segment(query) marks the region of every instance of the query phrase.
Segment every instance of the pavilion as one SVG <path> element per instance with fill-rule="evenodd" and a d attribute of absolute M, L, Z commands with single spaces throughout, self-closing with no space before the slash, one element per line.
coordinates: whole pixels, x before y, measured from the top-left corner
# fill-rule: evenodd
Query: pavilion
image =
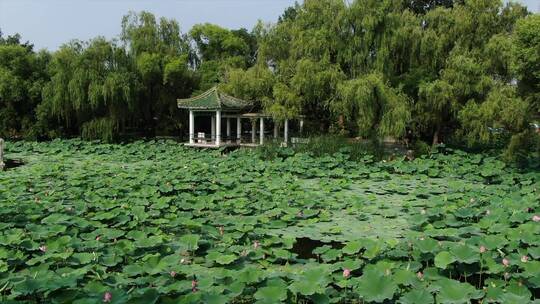
<path fill-rule="evenodd" d="M 273 132 L 274 139 L 278 139 L 279 128 L 278 124 L 274 122 L 271 116 L 261 113 L 252 113 L 254 106 L 253 102 L 244 100 L 230 96 L 224 93 L 217 87 L 214 87 L 200 95 L 190 98 L 177 100 L 178 108 L 189 110 L 189 142 L 185 145 L 195 147 L 214 148 L 232 146 L 256 146 L 264 144 L 265 138 L 265 120 L 273 122 L 274 127 Z M 203 132 L 198 132 L 195 128 L 196 118 L 207 118 L 210 117 L 211 126 L 209 135 Z M 242 119 L 249 119 L 251 123 L 251 139 L 246 139 L 242 137 Z M 289 136 L 289 120 L 285 119 L 283 125 L 284 129 L 283 138 L 283 142 L 287 144 Z M 232 135 L 231 120 L 236 121 L 235 130 L 236 134 Z M 222 133 L 222 123 L 225 119 L 225 137 Z M 259 137 L 257 141 L 257 120 L 259 124 Z M 303 118 L 300 121 L 300 130 L 303 126 Z"/>

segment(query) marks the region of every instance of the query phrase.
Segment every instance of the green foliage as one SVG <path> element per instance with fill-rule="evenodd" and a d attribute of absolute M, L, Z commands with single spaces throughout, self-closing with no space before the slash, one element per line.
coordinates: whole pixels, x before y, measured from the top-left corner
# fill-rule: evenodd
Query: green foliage
<path fill-rule="evenodd" d="M 536 149 L 535 145 L 519 147 L 529 130 L 530 123 L 539 118 L 540 103 L 538 14 L 530 14 L 525 7 L 516 3 L 497 0 L 416 0 L 412 1 L 396 0 L 307 0 L 286 9 L 275 24 L 258 23 L 251 31 L 228 29 L 208 23 L 198 24 L 182 35 L 178 21 L 156 17 L 148 12 L 131 12 L 123 17 L 119 43 L 99 38 L 86 42 L 73 41 L 53 53 L 33 53 L 30 43 L 20 43 L 20 36 L 0 37 L 0 133 L 4 136 L 22 136 L 40 138 L 82 135 L 86 138 L 113 140 L 124 134 L 144 131 L 143 135 L 177 135 L 186 131 L 186 114 L 176 108 L 176 99 L 196 95 L 216 85 L 232 95 L 255 102 L 255 110 L 271 114 L 277 123 L 303 115 L 310 123 L 307 130 L 314 134 L 327 133 L 380 140 L 387 136 L 435 144 L 452 142 L 466 145 L 470 148 L 506 147 L 506 159 L 523 159 L 523 155 Z"/>
<path fill-rule="evenodd" d="M 531 109 L 537 113 L 540 113 L 540 54 L 538 50 L 540 43 L 540 32 L 537 30 L 540 25 L 540 14 L 533 14 L 517 21 L 514 37 L 515 45 L 515 50 L 514 54 L 518 71 L 517 76 L 519 80 L 519 87 L 526 100 L 531 104 Z"/>
<path fill-rule="evenodd" d="M 53 56 L 50 66 L 51 80 L 44 89 L 43 102 L 40 107 L 50 111 L 45 113 L 44 117 L 54 116 L 69 128 L 73 126 L 72 132 L 79 133 L 89 139 L 99 138 L 105 140 L 111 140 L 117 134 L 120 127 L 130 120 L 130 115 L 136 107 L 136 101 L 138 83 L 135 75 L 128 64 L 129 57 L 122 48 L 101 38 L 97 38 L 86 45 L 76 42 L 64 46 Z"/>
<path fill-rule="evenodd" d="M 367 137 L 376 135 L 378 137 L 390 136 L 399 137 L 405 133 L 405 129 L 409 121 L 411 116 L 409 103 L 406 96 L 397 90 L 387 85 L 382 78 L 382 76 L 377 74 L 370 74 L 358 79 L 352 80 L 341 85 L 338 89 L 340 96 L 340 100 L 333 104 L 333 110 L 337 115 L 344 114 L 347 120 L 352 120 L 357 124 L 359 134 Z"/>
<path fill-rule="evenodd" d="M 540 227 L 535 216 L 539 216 L 538 194 L 540 178 L 536 171 L 519 171 L 496 158 L 481 154 L 470 154 L 449 149 L 413 160 L 375 161 L 369 156 L 352 162 L 345 151 L 319 157 L 300 152 L 272 160 L 262 160 L 252 150 L 240 150 L 224 155 L 219 151 L 193 150 L 171 141 L 135 142 L 123 145 L 104 144 L 71 140 L 48 142 L 8 142 L 6 155 L 11 158 L 22 158 L 27 164 L 4 171 L 0 183 L 0 301 L 5 302 L 102 302 L 107 291 L 117 303 L 150 303 L 190 301 L 194 303 L 246 303 L 307 302 L 322 303 L 362 301 L 366 303 L 463 303 L 476 302 L 531 303 L 540 283 Z"/>
<path fill-rule="evenodd" d="M 211 24 L 207 23 L 205 24 L 197 24 L 189 31 L 189 36 L 195 45 L 198 55 L 195 61 L 198 69 L 198 73 L 201 81 L 199 90 L 196 93 L 202 92 L 216 85 L 223 79 L 228 69 L 235 69 L 240 68 L 245 69 L 252 65 L 256 51 L 257 43 L 255 37 L 244 29 L 236 30 L 230 30 Z"/>
<path fill-rule="evenodd" d="M 257 70 L 274 76 L 267 77 L 248 69 L 243 72 L 237 69 L 229 72 L 232 77 L 225 78 L 227 90 L 262 102 L 262 108 L 278 120 L 303 115 L 320 123 L 319 130 L 366 137 L 403 136 L 406 128 L 413 130 L 415 138 L 436 144 L 460 135 L 469 146 L 478 146 L 494 140 L 486 131 L 499 125 L 513 126 L 505 131 L 511 134 L 521 133 L 530 120 L 529 114 L 523 117 L 524 109 L 531 106 L 535 109 L 535 99 L 524 95 L 524 79 L 520 79 L 518 91 L 512 89 L 512 82 L 529 66 L 528 74 L 533 75 L 534 64 L 525 65 L 525 60 L 534 61 L 536 57 L 526 55 L 534 50 L 534 21 L 522 22 L 521 64 L 517 62 L 514 24 L 528 14 L 523 6 L 512 3 L 503 5 L 500 1 L 389 1 L 356 0 L 347 5 L 342 1 L 308 1 L 288 8 L 277 24 L 270 26 L 257 25 L 256 30 L 259 46 Z M 485 114 L 483 120 L 471 122 L 471 117 L 480 115 L 477 111 L 494 113 L 499 106 L 518 108 L 502 117 Z M 266 80 L 264 90 L 259 83 Z M 502 94 L 507 97 L 494 102 Z"/>
<path fill-rule="evenodd" d="M 348 159 L 355 161 L 364 161 L 369 158 L 381 159 L 385 156 L 388 156 L 378 141 L 361 141 L 340 136 L 330 135 L 322 135 L 318 136 L 310 136 L 308 143 L 299 144 L 286 148 L 281 147 L 280 143 L 268 143 L 257 148 L 257 152 L 263 160 L 273 160 L 277 158 L 286 158 L 298 153 L 306 153 L 316 157 L 321 157 L 332 156 L 336 154 L 346 155 Z"/>
<path fill-rule="evenodd" d="M 3 38 L 0 31 L 0 137 L 32 137 L 35 129 L 35 109 L 41 100 L 41 91 L 48 79 L 44 69 L 50 59 L 49 53 L 44 52 L 35 53 L 31 45 L 21 43 L 19 35 L 11 36 Z"/>

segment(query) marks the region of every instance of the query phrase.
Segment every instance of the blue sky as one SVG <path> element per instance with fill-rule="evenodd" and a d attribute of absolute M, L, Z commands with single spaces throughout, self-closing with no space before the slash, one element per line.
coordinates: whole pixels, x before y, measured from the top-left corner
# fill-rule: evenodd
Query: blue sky
<path fill-rule="evenodd" d="M 294 4 L 295 0 L 121 0 L 0 0 L 0 28 L 5 35 L 19 33 L 23 36 L 23 40 L 30 40 L 38 49 L 45 48 L 55 51 L 61 44 L 73 39 L 87 40 L 99 35 L 111 38 L 119 35 L 121 19 L 129 10 L 139 11 L 146 10 L 158 15 L 176 19 L 181 25 L 182 32 L 187 32 L 194 24 L 206 22 L 214 23 L 229 28 L 237 28 L 244 27 L 250 29 L 255 25 L 258 19 L 268 22 L 275 22 L 285 8 Z M 540 11 L 540 0 L 520 0 L 532 10 L 536 12 Z"/>

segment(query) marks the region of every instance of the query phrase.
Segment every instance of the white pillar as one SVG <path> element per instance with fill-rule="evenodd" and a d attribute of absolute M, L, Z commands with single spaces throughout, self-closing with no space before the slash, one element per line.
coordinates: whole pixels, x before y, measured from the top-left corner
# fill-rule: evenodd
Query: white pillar
<path fill-rule="evenodd" d="M 287 143 L 288 141 L 288 119 L 285 119 L 284 124 L 284 143 Z"/>
<path fill-rule="evenodd" d="M 241 132 L 242 134 L 241 127 L 241 118 L 239 117 L 237 117 L 237 136 L 238 144 L 242 143 L 241 142 Z"/>
<path fill-rule="evenodd" d="M 195 131 L 194 130 L 194 113 L 191 109 L 189 112 L 189 142 L 190 144 L 194 144 Z"/>
<path fill-rule="evenodd" d="M 301 135 L 303 135 L 304 121 L 302 118 L 300 121 L 299 129 L 301 130 L 299 130 Z"/>
<path fill-rule="evenodd" d="M 260 119 L 260 145 L 263 145 L 264 143 L 264 119 L 262 116 Z"/>
<path fill-rule="evenodd" d="M 230 142 L 231 130 L 230 118 L 228 117 L 227 116 L 226 123 L 226 130 L 227 142 Z"/>
<path fill-rule="evenodd" d="M 211 141 L 215 141 L 216 127 L 216 117 L 213 115 L 211 115 Z"/>
<path fill-rule="evenodd" d="M 252 129 L 251 133 L 252 137 L 252 143 L 255 143 L 256 137 L 256 119 L 255 119 L 251 121 Z"/>
<path fill-rule="evenodd" d="M 274 121 L 274 130 L 273 135 L 274 139 L 277 139 L 278 137 L 278 125 L 276 121 Z"/>
<path fill-rule="evenodd" d="M 216 145 L 220 145 L 221 141 L 221 112 L 222 111 L 218 110 L 216 112 Z"/>

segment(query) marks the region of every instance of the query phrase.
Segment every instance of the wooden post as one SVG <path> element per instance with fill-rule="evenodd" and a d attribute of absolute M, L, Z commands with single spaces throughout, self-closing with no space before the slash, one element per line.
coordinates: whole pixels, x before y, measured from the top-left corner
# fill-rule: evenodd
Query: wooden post
<path fill-rule="evenodd" d="M 264 143 L 264 119 L 262 116 L 260 119 L 260 145 L 263 145 Z"/>
<path fill-rule="evenodd" d="M 288 127 L 289 123 L 288 125 L 288 119 L 285 119 L 284 124 L 284 140 L 285 146 L 288 142 L 288 138 L 289 132 Z"/>
<path fill-rule="evenodd" d="M 231 130 L 231 126 L 230 119 L 228 116 L 226 119 L 226 130 L 227 142 L 230 142 Z"/>
<path fill-rule="evenodd" d="M 195 134 L 194 127 L 194 113 L 191 109 L 189 112 L 189 142 L 190 144 L 194 144 L 194 138 Z"/>
<path fill-rule="evenodd" d="M 3 171 L 5 167 L 5 165 L 3 161 L 4 159 L 4 140 L 0 138 L 0 171 Z"/>
<path fill-rule="evenodd" d="M 216 144 L 218 147 L 221 143 L 221 112 L 222 111 L 218 110 L 216 112 Z"/>
<path fill-rule="evenodd" d="M 277 121 L 274 121 L 274 126 L 273 135 L 274 139 L 277 139 L 278 137 L 278 126 Z"/>
<path fill-rule="evenodd" d="M 241 126 L 241 118 L 239 115 L 237 118 L 237 136 L 238 144 L 241 144 L 241 133 L 242 135 Z"/>
<path fill-rule="evenodd" d="M 256 119 L 254 119 L 251 121 L 252 127 L 252 132 L 251 130 L 252 139 L 252 143 L 255 143 L 256 141 Z"/>

